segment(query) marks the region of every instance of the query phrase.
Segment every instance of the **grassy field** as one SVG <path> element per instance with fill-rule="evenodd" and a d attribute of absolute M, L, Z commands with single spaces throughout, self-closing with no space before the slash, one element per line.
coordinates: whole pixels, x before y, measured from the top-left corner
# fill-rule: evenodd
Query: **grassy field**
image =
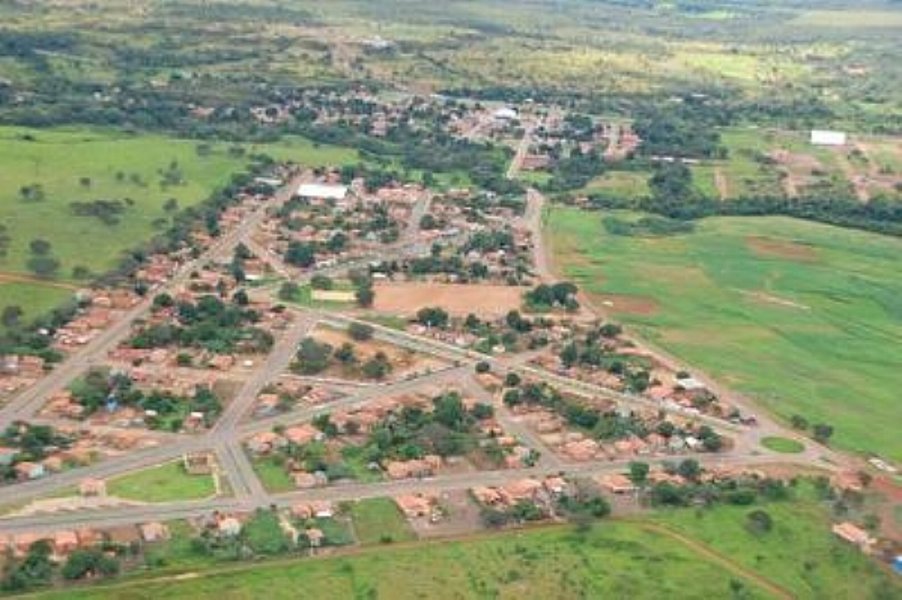
<path fill-rule="evenodd" d="M 270 457 L 268 458 L 261 458 L 253 461 L 253 467 L 255 472 L 266 490 L 274 493 L 290 491 L 297 488 L 286 470 L 285 466 L 277 463 Z"/>
<path fill-rule="evenodd" d="M 148 502 L 168 502 L 209 498 L 216 493 L 212 477 L 208 475 L 188 475 L 179 460 L 112 479 L 107 482 L 107 493 L 111 496 Z"/>
<path fill-rule="evenodd" d="M 902 332 L 902 280 L 898 276 L 898 257 L 902 249 L 901 240 L 785 218 L 713 218 L 698 222 L 694 234 L 660 238 L 621 237 L 608 234 L 601 224 L 602 214 L 589 214 L 569 209 L 555 209 L 549 217 L 550 239 L 562 274 L 584 288 L 600 306 L 605 301 L 616 318 L 632 326 L 637 333 L 733 387 L 752 396 L 783 419 L 797 413 L 813 421 L 835 425 L 834 443 L 849 449 L 882 453 L 896 460 L 902 459 L 902 439 L 889 424 L 901 422 L 902 410 L 896 395 L 902 380 L 898 340 Z"/>
<path fill-rule="evenodd" d="M 388 540 L 395 542 L 414 540 L 416 536 L 397 506 L 393 500 L 385 498 L 377 498 L 360 501 L 354 504 L 351 511 L 355 531 L 359 542 L 365 545 L 378 543 Z"/>
<path fill-rule="evenodd" d="M 713 550 L 726 556 L 746 568 L 765 575 L 771 581 L 791 591 L 795 597 L 803 599 L 836 598 L 890 598 L 899 592 L 873 562 L 851 546 L 839 541 L 831 532 L 826 510 L 814 497 L 813 486 L 803 483 L 796 490 L 798 501 L 769 503 L 761 507 L 719 506 L 712 509 L 693 511 L 684 510 L 659 513 L 653 520 L 672 530 L 703 543 Z M 763 508 L 772 519 L 772 530 L 754 534 L 746 527 L 748 513 L 757 508 Z"/>
<path fill-rule="evenodd" d="M 74 267 L 83 267 L 89 278 L 114 266 L 122 252 L 151 237 L 167 225 L 173 213 L 163 207 L 172 198 L 181 209 L 201 202 L 247 164 L 249 154 L 266 153 L 280 160 L 292 161 L 311 166 L 339 165 L 357 161 L 356 150 L 315 144 L 303 138 L 289 136 L 280 142 L 262 145 L 242 144 L 240 154 L 227 144 L 211 144 L 209 153 L 198 153 L 198 142 L 156 135 L 116 133 L 101 130 L 68 128 L 41 130 L 13 127 L 0 127 L 0 219 L 11 239 L 6 257 L 0 258 L 0 308 L 17 304 L 25 310 L 25 320 L 47 311 L 71 294 L 62 284 L 85 284 L 73 274 Z M 32 276 L 27 264 L 32 254 L 29 243 L 37 238 L 51 242 L 50 254 L 61 263 L 54 279 L 58 287 L 20 279 Z M 94 216 L 74 216 L 70 203 L 117 199 L 127 205 L 117 224 L 106 224 Z M 175 163 L 182 178 L 178 185 L 164 185 L 162 175 Z M 43 189 L 43 199 L 25 199 L 19 190 L 37 184 Z"/>
<path fill-rule="evenodd" d="M 304 597 L 350 598 L 508 598 L 539 597 L 548 599 L 619 597 L 641 598 L 686 597 L 688 589 L 695 598 L 729 597 L 733 579 L 753 598 L 771 597 L 751 580 L 731 573 L 677 541 L 631 524 L 613 523 L 600 525 L 584 536 L 575 535 L 570 528 L 559 527 L 529 532 L 513 532 L 461 542 L 388 546 L 345 557 L 265 563 L 205 571 L 189 578 L 125 583 L 109 587 L 77 588 L 41 594 L 41 598 L 167 598 L 175 600 L 181 598 L 297 598 L 301 589 Z"/>
<path fill-rule="evenodd" d="M 766 437 L 761 440 L 761 444 L 765 447 L 773 451 L 783 453 L 800 453 L 804 451 L 804 445 L 796 440 L 775 436 L 770 437 Z"/>

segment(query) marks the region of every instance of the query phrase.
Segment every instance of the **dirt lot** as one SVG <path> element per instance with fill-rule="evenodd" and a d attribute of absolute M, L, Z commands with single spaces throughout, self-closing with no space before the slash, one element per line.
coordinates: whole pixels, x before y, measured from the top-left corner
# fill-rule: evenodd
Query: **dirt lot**
<path fill-rule="evenodd" d="M 805 245 L 789 241 L 760 237 L 747 237 L 745 241 L 753 253 L 762 257 L 779 258 L 803 262 L 814 262 L 818 258 L 815 249 Z"/>
<path fill-rule="evenodd" d="M 452 315 L 465 316 L 470 313 L 474 313 L 483 318 L 503 316 L 512 309 L 518 309 L 521 304 L 522 296 L 526 289 L 521 287 L 497 285 L 463 285 L 408 282 L 379 284 L 375 288 L 376 293 L 374 307 L 377 311 L 409 316 L 413 315 L 421 308 L 434 306 L 441 307 Z"/>
<path fill-rule="evenodd" d="M 453 536 L 471 533 L 482 530 L 479 507 L 472 499 L 467 489 L 440 493 L 438 503 L 446 512 L 446 516 L 433 524 L 428 517 L 413 518 L 408 521 L 420 538 Z"/>

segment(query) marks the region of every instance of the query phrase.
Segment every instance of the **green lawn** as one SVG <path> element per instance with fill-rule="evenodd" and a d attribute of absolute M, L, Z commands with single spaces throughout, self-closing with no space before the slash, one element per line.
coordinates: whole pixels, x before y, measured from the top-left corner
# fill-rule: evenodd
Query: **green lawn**
<path fill-rule="evenodd" d="M 393 542 L 406 541 L 415 539 L 416 535 L 393 500 L 386 498 L 374 498 L 360 501 L 354 504 L 351 511 L 355 531 L 360 544 L 376 544 L 389 539 Z"/>
<path fill-rule="evenodd" d="M 637 333 L 750 396 L 785 419 L 798 412 L 812 422 L 825 422 L 835 426 L 834 442 L 848 449 L 881 453 L 902 461 L 902 438 L 890 424 L 902 422 L 902 409 L 897 392 L 902 382 L 900 339 L 902 335 L 902 280 L 899 276 L 898 258 L 902 252 L 902 240 L 787 218 L 711 218 L 699 222 L 693 234 L 661 238 L 624 237 L 607 234 L 601 223 L 602 215 L 561 208 L 550 212 L 550 239 L 563 273 L 594 296 L 595 300 L 613 302 L 614 317 L 632 326 Z"/>
<path fill-rule="evenodd" d="M 107 493 L 111 496 L 148 502 L 168 502 L 208 498 L 215 494 L 215 487 L 212 477 L 208 475 L 190 475 L 186 473 L 179 460 L 129 474 L 107 481 Z"/>
<path fill-rule="evenodd" d="M 761 440 L 761 444 L 765 447 L 773 451 L 781 453 L 800 453 L 804 451 L 804 445 L 796 440 L 775 436 L 766 437 Z"/>
<path fill-rule="evenodd" d="M 255 472 L 266 490 L 275 493 L 290 491 L 297 489 L 294 483 L 283 464 L 279 464 L 271 457 L 257 459 L 253 461 L 253 467 Z"/>
<path fill-rule="evenodd" d="M 679 542 L 628 523 L 604 523 L 583 536 L 574 534 L 571 527 L 557 527 L 525 532 L 512 532 L 466 541 L 381 547 L 350 556 L 250 564 L 198 572 L 188 578 L 151 581 L 137 579 L 106 587 L 73 588 L 39 594 L 41 598 L 85 599 L 89 598 L 170 599 L 228 598 L 232 599 L 317 597 L 326 598 L 460 599 L 493 598 L 537 598 L 558 599 L 581 598 L 730 598 L 731 580 L 738 582 L 748 598 L 769 598 L 753 581 L 734 575 Z"/>

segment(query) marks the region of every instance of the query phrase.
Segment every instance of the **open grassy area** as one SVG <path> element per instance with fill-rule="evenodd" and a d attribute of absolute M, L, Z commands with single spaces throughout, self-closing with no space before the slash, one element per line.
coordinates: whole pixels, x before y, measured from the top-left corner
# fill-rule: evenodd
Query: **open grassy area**
<path fill-rule="evenodd" d="M 155 467 L 135 472 L 109 480 L 107 484 L 107 493 L 111 496 L 148 502 L 168 502 L 209 498 L 216 493 L 212 477 L 208 475 L 188 475 L 180 461 L 174 461 Z"/>
<path fill-rule="evenodd" d="M 360 544 L 373 544 L 387 541 L 396 542 L 413 540 L 417 537 L 393 500 L 385 498 L 374 498 L 360 501 L 354 504 L 351 511 L 355 531 Z"/>
<path fill-rule="evenodd" d="M 771 581 L 791 591 L 794 597 L 805 599 L 834 598 L 892 598 L 901 591 L 875 563 L 850 545 L 840 541 L 831 532 L 826 506 L 815 499 L 814 487 L 804 481 L 795 489 L 796 500 L 789 502 L 775 502 L 757 506 L 718 506 L 711 509 L 664 511 L 653 517 L 655 521 L 680 534 L 699 541 L 743 567 L 765 575 Z M 771 531 L 753 533 L 748 527 L 748 512 L 761 508 L 772 518 Z"/>
<path fill-rule="evenodd" d="M 17 127 L 0 127 L 0 222 L 5 225 L 10 239 L 7 255 L 0 258 L 0 310 L 6 306 L 21 306 L 26 320 L 49 310 L 71 294 L 62 284 L 70 284 L 72 288 L 113 267 L 122 253 L 166 227 L 175 211 L 163 206 L 174 198 L 176 210 L 196 205 L 225 183 L 231 174 L 242 170 L 253 153 L 266 153 L 278 159 L 313 166 L 340 165 L 357 161 L 357 150 L 318 144 L 293 135 L 271 144 L 209 144 L 209 151 L 198 152 L 200 142 L 157 135 L 120 133 L 84 128 L 33 129 Z M 60 262 L 52 286 L 39 281 L 21 281 L 32 274 L 27 264 L 32 255 L 30 242 L 40 239 L 51 243 L 50 255 Z M 115 223 L 106 223 L 96 217 L 75 215 L 71 204 L 93 202 L 99 200 L 123 202 L 124 209 Z M 174 166 L 180 177 L 180 183 L 163 184 L 164 175 Z M 25 197 L 21 189 L 39 184 L 41 194 Z M 72 272 L 77 267 L 84 268 L 79 276 Z"/>
<path fill-rule="evenodd" d="M 376 550 L 344 557 L 262 563 L 201 571 L 187 578 L 152 581 L 137 580 L 107 587 L 77 588 L 41 594 L 41 598 L 194 598 L 297 598 L 301 589 L 304 597 L 350 598 L 355 597 L 457 599 L 496 597 L 579 598 L 623 597 L 656 599 L 666 597 L 685 597 L 687 589 L 697 598 L 730 597 L 731 581 L 735 579 L 750 599 L 771 597 L 751 580 L 733 574 L 677 541 L 627 523 L 604 523 L 582 537 L 567 527 L 508 533 L 462 541 L 380 547 Z"/>
<path fill-rule="evenodd" d="M 253 460 L 253 467 L 255 472 L 266 490 L 274 493 L 290 491 L 297 488 L 286 470 L 285 466 L 276 462 L 272 457 L 265 457 Z"/>
<path fill-rule="evenodd" d="M 775 436 L 766 437 L 761 440 L 761 444 L 765 447 L 773 451 L 783 453 L 800 453 L 804 451 L 804 445 L 796 440 Z"/>
<path fill-rule="evenodd" d="M 786 218 L 715 218 L 699 221 L 693 234 L 659 238 L 622 237 L 608 234 L 600 223 L 604 215 L 561 208 L 553 210 L 549 218 L 550 239 L 561 273 L 585 289 L 602 309 L 606 305 L 615 318 L 632 326 L 637 333 L 757 400 L 784 419 L 799 413 L 813 422 L 825 422 L 835 426 L 834 442 L 844 448 L 882 453 L 896 460 L 902 459 L 902 439 L 890 424 L 902 421 L 902 407 L 896 397 L 902 378 L 898 340 L 902 332 L 902 280 L 897 276 L 902 240 Z"/>

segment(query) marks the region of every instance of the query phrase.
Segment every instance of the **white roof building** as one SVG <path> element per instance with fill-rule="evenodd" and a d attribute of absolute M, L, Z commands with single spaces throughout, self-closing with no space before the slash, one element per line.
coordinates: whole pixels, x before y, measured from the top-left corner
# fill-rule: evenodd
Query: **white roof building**
<path fill-rule="evenodd" d="M 299 186 L 296 195 L 303 198 L 316 199 L 344 200 L 348 192 L 348 187 L 343 185 L 312 183 L 304 183 Z"/>
<path fill-rule="evenodd" d="M 842 146 L 846 144 L 847 140 L 847 136 L 845 132 L 822 130 L 811 130 L 810 142 L 814 145 L 831 146 Z"/>
<path fill-rule="evenodd" d="M 512 120 L 518 118 L 518 114 L 516 110 L 506 107 L 497 109 L 493 114 L 493 117 L 498 120 Z"/>

